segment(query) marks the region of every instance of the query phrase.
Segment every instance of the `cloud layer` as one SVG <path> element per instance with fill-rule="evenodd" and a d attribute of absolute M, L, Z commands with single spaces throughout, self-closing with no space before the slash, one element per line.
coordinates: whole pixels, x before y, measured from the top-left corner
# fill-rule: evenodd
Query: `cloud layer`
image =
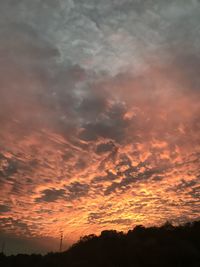
<path fill-rule="evenodd" d="M 137 224 L 160 224 L 170 219 L 176 223 L 199 219 L 200 185 L 199 159 L 200 151 L 200 91 L 199 87 L 200 47 L 200 30 L 199 26 L 200 8 L 200 1 L 131 1 L 127 0 L 101 1 L 66 1 L 7 1 L 0 2 L 0 58 L 1 62 L 0 71 L 0 187 L 1 194 L 0 209 L 1 236 L 6 239 L 5 235 L 24 238 L 57 238 L 61 229 L 64 230 L 66 243 L 72 242 L 82 235 L 110 228 L 126 230 Z"/>

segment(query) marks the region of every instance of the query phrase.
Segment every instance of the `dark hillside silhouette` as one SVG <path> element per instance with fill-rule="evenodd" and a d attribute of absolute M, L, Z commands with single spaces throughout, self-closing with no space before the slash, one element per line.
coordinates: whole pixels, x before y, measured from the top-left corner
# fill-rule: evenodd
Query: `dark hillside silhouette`
<path fill-rule="evenodd" d="M 137 226 L 126 234 L 112 230 L 103 231 L 100 236 L 92 235 L 84 236 L 68 250 L 62 253 L 50 253 L 44 256 L 38 255 L 20 255 L 7 257 L 3 254 L 0 254 L 0 266 L 3 267 L 37 267 L 83 267 L 200 267 L 200 220 L 192 223 L 188 223 L 182 226 L 173 227 L 169 222 L 161 227 L 154 227 L 146 228 L 142 226 Z"/>

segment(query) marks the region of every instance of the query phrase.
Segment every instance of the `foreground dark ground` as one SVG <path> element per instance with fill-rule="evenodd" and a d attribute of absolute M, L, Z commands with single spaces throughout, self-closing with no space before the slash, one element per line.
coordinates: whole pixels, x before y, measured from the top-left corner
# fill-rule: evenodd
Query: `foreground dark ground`
<path fill-rule="evenodd" d="M 141 226 L 138 226 L 131 230 L 126 234 L 112 230 L 110 231 L 103 231 L 100 236 L 90 235 L 82 238 L 67 251 L 62 253 L 50 253 L 44 256 L 38 255 L 25 255 L 21 254 L 16 256 L 11 256 L 7 257 L 0 253 L 0 266 L 3 267 L 17 266 L 24 267 L 37 267 L 53 267 L 55 266 L 60 267 L 64 266 L 69 267 L 141 267 L 155 267 L 160 266 L 165 267 L 200 267 L 200 220 L 183 226 L 174 227 L 167 223 L 163 226 L 159 228 L 157 227 L 145 228 Z"/>

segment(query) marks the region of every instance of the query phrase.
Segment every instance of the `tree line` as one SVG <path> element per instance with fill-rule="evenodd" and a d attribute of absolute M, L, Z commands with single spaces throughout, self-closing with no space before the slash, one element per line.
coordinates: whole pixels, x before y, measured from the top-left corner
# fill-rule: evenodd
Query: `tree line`
<path fill-rule="evenodd" d="M 7 256 L 2 253 L 0 255 L 0 267 L 53 267 L 200 267 L 200 220 L 182 225 L 176 227 L 167 222 L 162 227 L 152 227 L 146 228 L 141 225 L 137 226 L 133 229 L 125 233 L 114 230 L 110 230 L 102 231 L 100 235 L 98 236 L 92 234 L 80 238 L 78 242 L 71 246 L 68 250 L 61 253 L 49 253 L 43 256 L 36 254 L 29 255 L 21 254 L 14 256 Z"/>

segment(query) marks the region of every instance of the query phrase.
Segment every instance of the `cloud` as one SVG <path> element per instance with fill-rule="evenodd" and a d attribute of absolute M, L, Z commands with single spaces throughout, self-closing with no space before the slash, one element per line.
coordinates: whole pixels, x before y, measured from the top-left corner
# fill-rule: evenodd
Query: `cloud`
<path fill-rule="evenodd" d="M 8 178 L 13 175 L 13 174 L 17 172 L 18 166 L 18 165 L 17 161 L 10 159 L 8 159 L 2 155 L 1 160 L 0 158 L 1 163 L 1 167 L 0 174 L 1 177 Z"/>
<path fill-rule="evenodd" d="M 40 198 L 36 198 L 35 202 L 54 202 L 61 198 L 63 198 L 65 195 L 65 190 L 63 189 L 58 189 L 60 190 L 54 189 L 46 189 L 42 191 L 42 196 Z"/>
<path fill-rule="evenodd" d="M 5 213 L 10 211 L 10 207 L 6 205 L 2 205 L 1 203 L 0 208 L 0 212 Z"/>
<path fill-rule="evenodd" d="M 129 225 L 129 227 L 132 223 L 132 219 L 123 218 L 109 219 L 111 220 L 107 219 L 104 219 L 105 215 L 106 217 L 106 212 L 100 212 L 96 213 L 93 213 L 89 214 L 88 219 L 88 223 L 93 224 L 95 223 L 101 225 L 109 224 L 112 225 Z"/>
<path fill-rule="evenodd" d="M 11 217 L 2 217 L 4 218 L 0 218 L 0 222 L 1 222 L 2 229 L 6 229 L 13 228 L 17 231 L 18 230 L 25 234 L 25 235 L 29 235 L 30 233 L 30 231 L 27 224 L 21 220 L 19 219 L 14 219 Z"/>
<path fill-rule="evenodd" d="M 102 143 L 97 146 L 96 151 L 97 154 L 103 154 L 101 153 L 111 152 L 115 147 L 114 143 L 110 142 L 106 143 Z"/>
<path fill-rule="evenodd" d="M 108 220 L 104 222 L 101 223 L 108 223 L 113 224 L 116 225 L 114 224 L 118 225 L 123 224 L 121 225 L 126 225 L 130 226 L 132 224 L 132 220 L 130 219 L 126 219 L 120 218 L 122 219 Z"/>
<path fill-rule="evenodd" d="M 199 1 L 131 1 L 127 0 L 103 1 L 91 0 L 31 1 L 19 0 L 13 6 L 13 1 L 0 1 L 0 56 L 1 60 L 0 75 L 0 151 L 1 219 L 5 227 L 5 232 L 18 233 L 25 237 L 33 235 L 59 237 L 58 229 L 65 229 L 67 238 L 71 242 L 83 235 L 92 232 L 97 233 L 114 226 L 120 230 L 127 230 L 130 224 L 160 224 L 173 217 L 176 222 L 195 219 L 198 215 L 199 207 L 199 137 L 200 123 L 199 86 L 200 46 L 199 25 L 200 5 Z"/>
<path fill-rule="evenodd" d="M 123 105 L 120 103 L 116 103 L 110 107 L 108 111 L 104 113 L 104 114 L 101 118 L 101 115 L 98 120 L 91 122 L 87 123 L 84 125 L 82 125 L 83 129 L 80 134 L 80 139 L 87 141 L 95 141 L 99 139 L 100 138 L 104 138 L 111 139 L 115 141 L 120 142 L 124 139 L 125 135 L 126 128 L 128 127 L 128 121 L 124 120 L 123 117 L 124 113 L 125 113 Z"/>
<path fill-rule="evenodd" d="M 83 197 L 87 195 L 89 190 L 89 186 L 86 184 L 85 184 L 78 182 L 74 182 L 72 183 L 67 186 L 66 187 L 69 193 L 68 194 L 68 198 L 69 200 L 80 199 L 78 198 Z"/>

